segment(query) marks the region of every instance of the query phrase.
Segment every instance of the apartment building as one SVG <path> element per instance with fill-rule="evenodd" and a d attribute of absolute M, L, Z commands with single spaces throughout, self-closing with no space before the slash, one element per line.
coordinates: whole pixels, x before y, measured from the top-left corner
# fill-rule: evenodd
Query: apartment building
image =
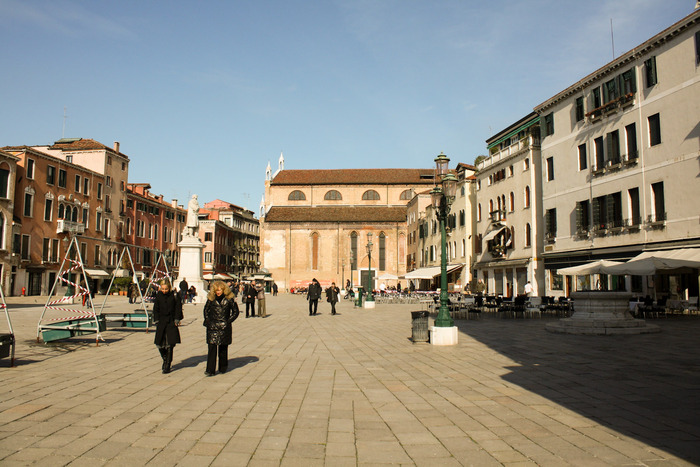
<path fill-rule="evenodd" d="M 204 220 L 200 220 L 200 239 L 204 244 L 204 273 L 225 274 L 237 278 L 244 278 L 257 272 L 260 267 L 260 222 L 254 216 L 253 212 L 239 206 L 218 199 L 213 201 L 206 203 L 200 211 L 200 217 L 206 216 Z"/>
<path fill-rule="evenodd" d="M 37 295 L 50 293 L 72 238 L 76 238 L 80 256 L 91 280 L 91 288 L 99 290 L 104 279 L 110 275 L 107 269 L 114 268 L 117 258 L 117 249 L 113 244 L 105 243 L 105 211 L 103 205 L 103 193 L 100 188 L 105 182 L 104 175 L 28 146 L 4 147 L 5 152 L 16 157 L 15 188 L 13 206 L 16 226 L 13 230 L 12 251 L 19 259 L 19 263 L 13 270 L 8 295 Z"/>
<path fill-rule="evenodd" d="M 533 112 L 494 135 L 486 141 L 489 155 L 477 164 L 475 223 L 476 227 L 475 256 L 476 260 L 474 266 L 477 278 L 483 281 L 489 293 L 511 297 L 523 293 L 525 284 L 530 280 L 534 294 L 544 293 L 544 265 L 541 258 L 542 246 L 542 234 L 539 229 L 542 210 L 540 191 L 542 173 L 540 151 L 540 116 Z"/>
<path fill-rule="evenodd" d="M 130 252 L 136 272 L 149 276 L 161 256 L 167 262 L 169 273 L 176 275 L 179 264 L 179 249 L 177 245 L 182 238 L 182 233 L 186 219 L 186 210 L 181 206 L 177 206 L 177 199 L 170 202 L 165 201 L 163 195 L 157 195 L 151 192 L 151 185 L 147 183 L 127 183 L 126 188 L 126 198 L 124 240 L 127 245 L 131 245 Z"/>
<path fill-rule="evenodd" d="M 20 159 L 5 151 L 0 151 L 0 284 L 5 295 L 11 295 L 14 285 L 19 264 L 19 255 L 13 249 L 13 239 L 15 234 L 20 234 L 20 225 L 14 222 L 13 218 L 14 214 L 15 183 L 16 179 L 17 163 Z"/>
<path fill-rule="evenodd" d="M 408 249 L 408 264 L 406 278 L 418 290 L 427 290 L 439 288 L 441 260 L 441 238 L 440 221 L 431 200 L 430 189 L 417 195 L 408 203 L 407 224 L 409 244 Z M 474 167 L 460 162 L 454 171 L 458 180 L 456 194 L 446 220 L 446 250 L 448 287 L 450 291 L 460 291 L 467 287 L 471 279 L 471 266 L 473 259 L 472 239 L 473 235 L 473 209 L 475 197 L 474 188 Z"/>
<path fill-rule="evenodd" d="M 111 148 L 91 139 L 75 138 L 63 138 L 50 145 L 33 147 L 35 149 L 66 161 L 89 169 L 104 176 L 104 182 L 96 188 L 100 193 L 103 212 L 103 233 L 106 240 L 120 242 L 124 241 L 126 193 L 126 185 L 128 181 L 128 170 L 129 158 L 124 154 L 120 152 L 120 142 L 115 142 L 113 147 Z"/>
<path fill-rule="evenodd" d="M 654 292 L 666 294 L 671 298 L 685 298 L 678 295 L 698 295 L 697 274 L 660 275 L 656 284 L 634 275 L 626 284 L 625 278 L 603 276 L 561 277 L 556 270 L 598 259 L 626 260 L 644 251 L 688 247 L 700 247 L 700 217 L 693 203 L 700 198 L 699 170 L 700 110 L 700 9 L 535 107 L 542 130 L 541 153 L 544 245 L 543 255 L 546 272 L 545 294 L 566 295 L 578 288 L 624 289 L 643 294 Z"/>

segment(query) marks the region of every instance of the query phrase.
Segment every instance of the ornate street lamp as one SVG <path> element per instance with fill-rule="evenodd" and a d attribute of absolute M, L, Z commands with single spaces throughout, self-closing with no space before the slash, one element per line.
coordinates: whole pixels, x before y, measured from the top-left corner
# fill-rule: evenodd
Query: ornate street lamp
<path fill-rule="evenodd" d="M 353 286 L 353 273 L 354 257 L 354 253 L 352 249 L 350 251 L 350 288 L 354 287 Z"/>
<path fill-rule="evenodd" d="M 435 327 L 450 327 L 454 326 L 454 322 L 450 315 L 448 308 L 447 273 L 446 242 L 446 222 L 451 206 L 455 199 L 457 184 L 457 179 L 454 174 L 448 173 L 448 166 L 450 159 L 442 153 L 435 159 L 436 167 L 436 186 L 430 191 L 432 203 L 440 223 L 441 237 L 441 277 L 440 308 L 435 323 Z"/>
<path fill-rule="evenodd" d="M 373 283 L 372 279 L 371 258 L 371 254 L 373 245 L 372 240 L 372 232 L 368 232 L 367 236 L 368 242 L 366 248 L 368 255 L 369 264 L 368 273 L 368 288 L 366 302 L 373 302 L 374 300 L 372 292 L 373 289 L 372 284 Z"/>

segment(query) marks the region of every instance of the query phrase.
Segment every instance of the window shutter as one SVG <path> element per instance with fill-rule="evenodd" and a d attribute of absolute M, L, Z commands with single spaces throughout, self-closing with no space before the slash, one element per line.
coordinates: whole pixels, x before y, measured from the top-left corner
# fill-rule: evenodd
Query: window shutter
<path fill-rule="evenodd" d="M 615 207 L 614 198 L 612 195 L 608 195 L 605 197 L 606 203 L 606 223 L 607 223 L 606 227 L 612 227 L 614 222 L 615 216 Z"/>
<path fill-rule="evenodd" d="M 592 211 L 593 223 L 595 227 L 595 229 L 599 229 L 601 225 L 601 219 L 600 206 L 599 199 L 595 199 L 593 202 Z"/>
<path fill-rule="evenodd" d="M 580 233 L 583 229 L 583 209 L 582 202 L 577 202 L 576 205 L 576 231 Z"/>

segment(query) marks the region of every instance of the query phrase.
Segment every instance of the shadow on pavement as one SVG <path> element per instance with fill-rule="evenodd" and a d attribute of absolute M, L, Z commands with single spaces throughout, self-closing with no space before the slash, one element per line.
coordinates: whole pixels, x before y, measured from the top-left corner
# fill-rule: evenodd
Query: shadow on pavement
<path fill-rule="evenodd" d="M 185 359 L 177 363 L 173 363 L 173 369 L 182 368 L 194 367 L 198 366 L 201 362 L 206 362 L 207 358 L 206 354 L 204 355 L 200 355 L 188 357 Z M 177 345 L 174 350 L 177 352 Z"/>
<path fill-rule="evenodd" d="M 237 357 L 229 360 L 229 371 L 234 369 L 241 368 L 251 363 L 259 362 L 259 358 L 255 356 L 245 356 L 243 357 Z"/>
<path fill-rule="evenodd" d="M 689 317 L 671 317 L 653 322 L 662 328 L 662 333 L 624 336 L 584 336 L 549 333 L 545 329 L 545 324 L 554 320 L 510 320 L 489 319 L 478 321 L 455 321 L 460 331 L 518 363 L 504 368 L 510 371 L 504 379 L 622 434 L 671 453 L 693 463 L 700 464 L 700 329 L 700 319 Z"/>

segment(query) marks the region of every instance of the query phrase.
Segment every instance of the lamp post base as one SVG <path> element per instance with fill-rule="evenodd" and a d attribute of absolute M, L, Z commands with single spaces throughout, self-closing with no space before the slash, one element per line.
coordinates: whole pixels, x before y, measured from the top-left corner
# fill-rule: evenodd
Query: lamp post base
<path fill-rule="evenodd" d="M 434 326 L 430 328 L 430 343 L 434 345 L 456 345 L 458 342 L 458 329 L 456 326 L 448 327 L 436 327 Z"/>

